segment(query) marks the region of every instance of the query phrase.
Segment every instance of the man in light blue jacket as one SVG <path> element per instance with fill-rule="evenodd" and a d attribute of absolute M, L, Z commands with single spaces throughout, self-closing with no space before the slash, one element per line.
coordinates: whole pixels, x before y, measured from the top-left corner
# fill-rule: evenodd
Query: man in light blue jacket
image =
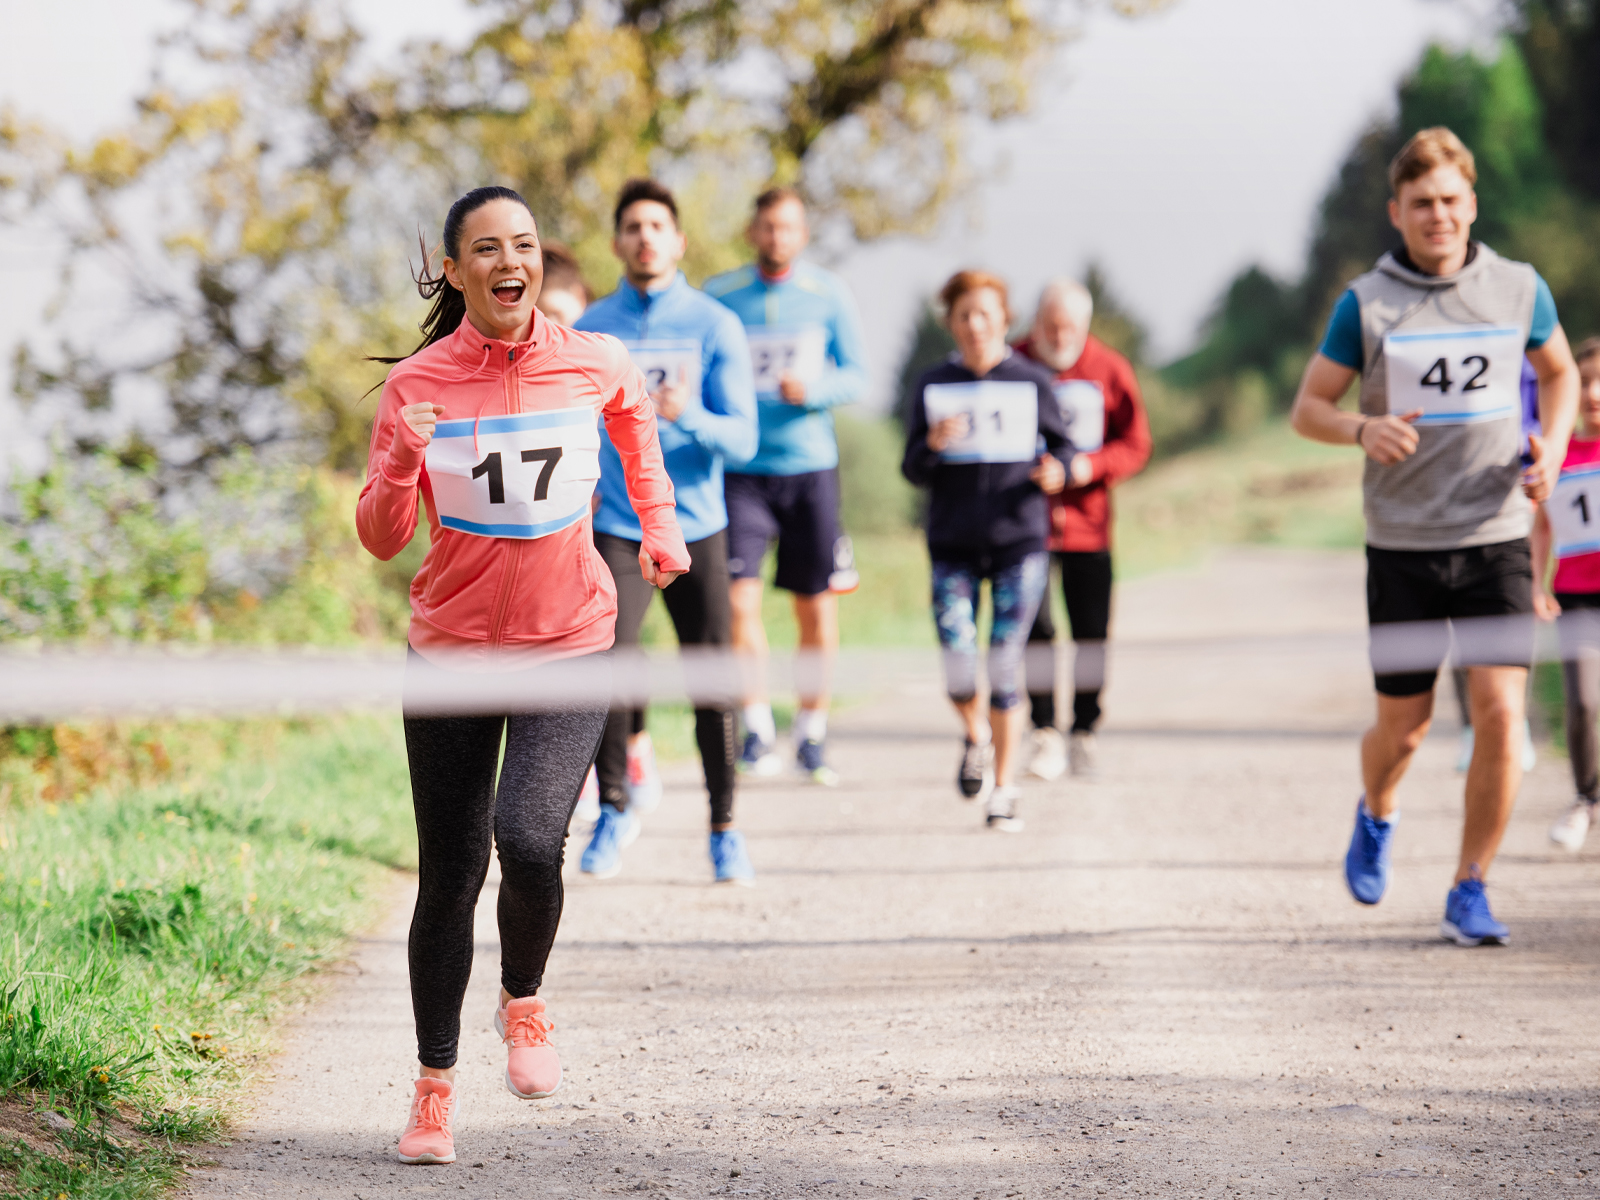
<path fill-rule="evenodd" d="M 677 517 L 690 553 L 691 571 L 661 593 L 681 645 L 731 646 L 727 524 L 723 485 L 724 462 L 740 466 L 756 452 L 758 434 L 752 369 L 744 331 L 733 313 L 689 285 L 677 267 L 687 249 L 672 192 L 652 179 L 626 183 L 616 204 L 613 248 L 626 270 L 615 292 L 591 305 L 573 327 L 619 337 L 644 373 L 657 414 L 662 454 L 676 493 Z M 580 863 L 582 871 L 603 879 L 619 872 L 621 851 L 639 834 L 639 816 L 660 802 L 660 785 L 642 710 L 613 710 L 603 735 L 597 761 L 602 813 Z M 594 524 L 596 543 L 612 572 L 618 595 L 615 645 L 634 647 L 654 589 L 639 572 L 640 524 L 628 500 L 620 458 L 602 430 L 601 475 Z M 732 706 L 703 705 L 695 708 L 696 733 L 711 805 L 710 851 L 716 881 L 749 885 L 755 877 L 741 833 L 733 828 L 736 740 Z"/>
<path fill-rule="evenodd" d="M 745 654 L 765 656 L 767 645 L 761 614 L 763 560 L 772 541 L 777 543 L 775 586 L 792 592 L 801 649 L 826 661 L 838 649 L 836 594 L 854 590 L 858 583 L 850 543 L 839 523 L 838 451 L 831 410 L 860 398 L 867 379 L 856 309 L 841 279 L 799 258 L 809 238 L 804 203 L 795 189 L 777 186 L 758 196 L 748 234 L 758 261 L 707 281 L 705 290 L 739 315 L 750 340 L 760 418 L 760 446 L 753 460 L 726 476 L 734 645 Z M 824 757 L 828 696 L 820 684 L 802 694 L 794 725 L 797 767 L 811 780 L 831 786 L 838 781 Z M 759 775 L 780 771 L 772 712 L 765 695 L 747 697 L 743 712 L 747 731 L 740 766 Z"/>

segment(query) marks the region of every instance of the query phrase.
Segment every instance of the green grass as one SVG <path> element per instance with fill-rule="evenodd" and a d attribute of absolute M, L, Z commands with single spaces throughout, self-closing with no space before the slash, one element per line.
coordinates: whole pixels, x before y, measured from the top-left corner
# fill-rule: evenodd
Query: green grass
<path fill-rule="evenodd" d="M 161 786 L 102 789 L 82 801 L 0 809 L 0 1077 L 0 1093 L 10 1105 L 60 1111 L 75 1123 L 48 1147 L 0 1139 L 0 1194 L 153 1197 L 182 1165 L 181 1144 L 218 1135 L 229 1101 L 269 1048 L 269 1020 L 287 996 L 285 986 L 340 953 L 345 939 L 374 918 L 393 868 L 416 865 L 408 783 L 398 720 L 354 717 L 289 728 L 214 772 Z"/>

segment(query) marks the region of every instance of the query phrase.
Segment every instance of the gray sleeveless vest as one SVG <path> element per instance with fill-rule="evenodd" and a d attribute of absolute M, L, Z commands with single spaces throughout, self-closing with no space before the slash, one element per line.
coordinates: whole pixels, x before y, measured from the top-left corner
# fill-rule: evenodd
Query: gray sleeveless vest
<path fill-rule="evenodd" d="M 1521 431 L 1519 403 L 1517 415 L 1479 423 L 1420 426 L 1418 451 L 1402 463 L 1385 467 L 1366 459 L 1363 486 L 1368 545 L 1394 550 L 1441 550 L 1493 544 L 1528 536 L 1531 526 L 1531 507 L 1519 488 Z M 1391 333 L 1441 330 L 1468 325 L 1521 326 L 1524 344 L 1531 325 L 1537 278 L 1533 266 L 1504 259 L 1479 242 L 1474 260 L 1451 276 L 1430 276 L 1405 268 L 1388 253 L 1351 285 L 1359 303 L 1363 346 L 1360 410 L 1369 416 L 1389 412 L 1384 336 Z"/>

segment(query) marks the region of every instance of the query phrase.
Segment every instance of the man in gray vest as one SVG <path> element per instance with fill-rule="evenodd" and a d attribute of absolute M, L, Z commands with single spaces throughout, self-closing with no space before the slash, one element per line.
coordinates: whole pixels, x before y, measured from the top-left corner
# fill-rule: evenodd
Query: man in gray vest
<path fill-rule="evenodd" d="M 1505 942 L 1508 929 L 1492 916 L 1482 883 L 1509 821 L 1520 782 L 1526 675 L 1532 659 L 1532 574 L 1528 539 L 1533 505 L 1549 497 L 1576 417 L 1578 373 L 1548 287 L 1532 266 L 1504 259 L 1469 235 L 1477 211 L 1474 156 L 1449 129 L 1438 127 L 1416 133 L 1391 163 L 1389 217 L 1405 243 L 1352 283 L 1334 309 L 1326 337 L 1304 375 L 1291 418 L 1297 432 L 1316 441 L 1359 446 L 1366 456 L 1363 486 L 1368 568 L 1367 591 L 1378 718 L 1361 743 L 1364 790 L 1345 864 L 1346 883 L 1359 903 L 1377 904 L 1386 890 L 1397 810 L 1395 791 L 1430 724 L 1436 671 L 1448 652 L 1452 626 L 1469 678 L 1475 745 L 1465 789 L 1465 817 L 1455 885 L 1447 896 L 1441 935 L 1465 946 Z M 1519 382 L 1524 351 L 1538 374 L 1542 436 L 1522 445 Z M 1340 412 L 1337 401 L 1359 374 L 1359 413 Z"/>

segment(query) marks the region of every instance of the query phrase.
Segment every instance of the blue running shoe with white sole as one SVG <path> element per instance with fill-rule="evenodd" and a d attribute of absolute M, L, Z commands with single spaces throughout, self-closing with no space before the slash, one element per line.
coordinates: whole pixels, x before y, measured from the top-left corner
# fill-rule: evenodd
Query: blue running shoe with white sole
<path fill-rule="evenodd" d="M 591 838 L 580 859 L 580 871 L 597 879 L 609 879 L 620 873 L 620 860 L 622 851 L 636 840 L 640 832 L 642 822 L 630 812 L 619 810 L 611 804 L 601 803 L 600 816 L 595 825 Z"/>
<path fill-rule="evenodd" d="M 755 876 L 742 833 L 737 830 L 714 831 L 710 834 L 709 849 L 715 873 L 714 878 L 716 883 L 729 883 L 748 887 L 754 885 Z"/>
<path fill-rule="evenodd" d="M 1484 884 L 1479 879 L 1467 879 L 1459 883 L 1448 893 L 1445 914 L 1440 926 L 1441 936 L 1461 946 L 1472 947 L 1487 944 L 1503 945 L 1508 941 L 1509 929 L 1494 918 L 1490 909 Z"/>
<path fill-rule="evenodd" d="M 761 777 L 769 777 L 777 774 L 783 770 L 782 761 L 772 744 L 764 741 L 757 733 L 747 731 L 741 753 L 736 765 L 739 771 Z"/>
<path fill-rule="evenodd" d="M 1344 866 L 1345 879 L 1352 896 L 1362 904 L 1375 905 L 1384 897 L 1390 874 L 1390 850 L 1395 822 L 1393 818 L 1381 821 L 1367 813 L 1364 796 L 1358 803 L 1355 825 Z"/>
<path fill-rule="evenodd" d="M 825 763 L 824 743 L 813 739 L 808 739 L 799 743 L 796 749 L 796 769 L 803 777 L 816 784 L 827 787 L 838 786 L 839 778 L 836 772 Z"/>

